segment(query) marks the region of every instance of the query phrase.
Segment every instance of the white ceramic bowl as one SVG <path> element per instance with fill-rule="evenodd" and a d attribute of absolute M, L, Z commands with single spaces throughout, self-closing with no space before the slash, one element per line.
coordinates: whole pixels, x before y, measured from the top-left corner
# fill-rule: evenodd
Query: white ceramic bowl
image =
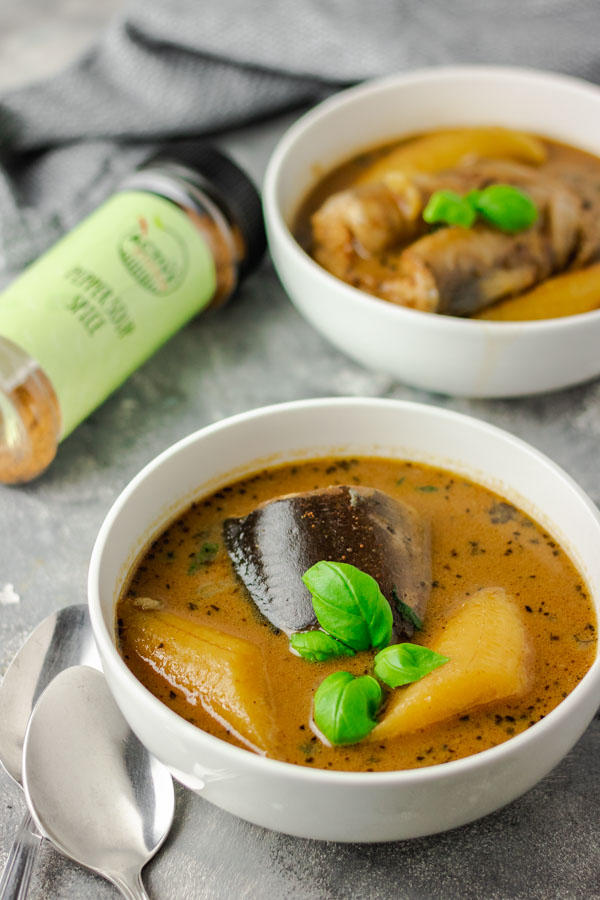
<path fill-rule="evenodd" d="M 501 125 L 556 139 L 600 155 L 600 88 L 572 78 L 529 70 L 470 66 L 424 70 L 375 81 L 337 94 L 298 120 L 282 138 L 269 163 L 264 186 L 264 207 L 271 255 L 283 285 L 300 313 L 337 347 L 370 369 L 386 372 L 411 385 L 443 393 L 479 397 L 514 396 L 553 390 L 587 380 L 600 374 L 600 311 L 559 319 L 521 323 L 490 322 L 441 316 L 400 307 L 365 294 L 329 274 L 306 254 L 291 235 L 290 228 L 299 204 L 321 175 L 354 154 L 388 140 L 432 129 L 459 126 Z"/>
<path fill-rule="evenodd" d="M 121 710 L 142 742 L 184 783 L 218 806 L 258 824 L 297 836 L 344 841 L 380 841 L 414 837 L 453 828 L 487 814 L 523 793 L 555 766 L 577 740 L 595 713 L 600 695 L 600 659 L 562 703 L 528 731 L 476 756 L 419 770 L 379 773 L 348 773 L 311 769 L 264 758 L 210 736 L 176 715 L 136 680 L 117 652 L 114 640 L 114 606 L 132 564 L 150 540 L 195 498 L 266 464 L 333 454 L 378 455 L 441 465 L 493 488 L 537 518 L 564 545 L 586 579 L 598 610 L 600 606 L 600 514 L 571 478 L 538 452 L 505 432 L 477 420 L 433 407 L 396 401 L 363 399 L 336 399 L 297 402 L 253 411 L 205 428 L 174 445 L 149 464 L 124 490 L 107 516 L 94 547 L 89 574 L 89 597 L 91 618 L 107 681 Z"/>

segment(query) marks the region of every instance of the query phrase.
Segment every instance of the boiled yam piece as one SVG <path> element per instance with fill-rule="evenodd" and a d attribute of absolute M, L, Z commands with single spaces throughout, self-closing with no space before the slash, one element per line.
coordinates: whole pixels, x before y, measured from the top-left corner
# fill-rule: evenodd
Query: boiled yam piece
<path fill-rule="evenodd" d="M 403 144 L 380 157 L 365 170 L 357 180 L 358 184 L 370 184 L 382 181 L 389 173 L 402 172 L 438 172 L 457 166 L 465 159 L 513 159 L 535 167 L 546 161 L 547 152 L 542 142 L 533 136 L 497 127 L 479 129 L 464 129 L 430 134 Z"/>
<path fill-rule="evenodd" d="M 488 704 L 522 695 L 529 685 L 528 645 L 524 625 L 515 603 L 499 588 L 480 590 L 453 614 L 427 646 L 451 660 L 411 685 L 395 690 L 382 720 L 370 734 L 369 740 L 379 741 L 424 728 Z"/>
<path fill-rule="evenodd" d="M 585 268 L 567 272 L 546 281 L 524 294 L 504 300 L 476 314 L 475 318 L 496 321 L 530 321 L 568 316 L 587 312 L 600 308 L 600 263 Z"/>
<path fill-rule="evenodd" d="M 177 615 L 160 611 L 135 610 L 128 616 L 127 637 L 128 647 L 149 665 L 171 685 L 183 693 L 191 705 L 200 705 L 252 749 L 265 752 L 272 746 L 275 729 L 264 662 L 259 648 L 250 642 L 209 627 L 201 626 Z"/>
<path fill-rule="evenodd" d="M 372 488 L 342 485 L 284 496 L 260 505 L 245 518 L 230 518 L 223 523 L 225 544 L 235 569 L 261 613 L 276 627 L 288 633 L 314 628 L 317 624 L 310 596 L 301 579 L 305 571 L 320 560 L 350 563 L 375 578 L 391 605 L 394 616 L 394 640 L 411 638 L 413 627 L 403 617 L 394 598 L 394 592 L 423 619 L 430 591 L 431 577 L 430 527 L 412 507 Z"/>

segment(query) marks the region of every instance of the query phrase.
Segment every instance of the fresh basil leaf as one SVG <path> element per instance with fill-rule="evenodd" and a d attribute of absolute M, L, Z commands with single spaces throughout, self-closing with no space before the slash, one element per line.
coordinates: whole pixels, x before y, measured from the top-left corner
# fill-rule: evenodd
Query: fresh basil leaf
<path fill-rule="evenodd" d="M 409 622 L 417 630 L 423 629 L 423 622 L 414 610 L 400 598 L 395 585 L 392 588 L 392 598 L 396 604 L 402 618 Z"/>
<path fill-rule="evenodd" d="M 528 194 L 516 187 L 506 184 L 493 184 L 478 192 L 478 196 L 472 199 L 473 206 L 480 216 L 493 226 L 498 229 L 508 233 L 516 233 L 529 228 L 534 224 L 538 217 L 538 210 L 536 204 Z"/>
<path fill-rule="evenodd" d="M 481 195 L 482 191 L 477 189 L 473 189 L 464 196 L 465 200 L 471 205 L 473 209 L 477 210 L 477 204 Z"/>
<path fill-rule="evenodd" d="M 441 655 L 425 647 L 409 643 L 387 646 L 375 656 L 374 665 L 375 676 L 392 688 L 417 681 L 435 669 L 448 662 L 449 658 Z"/>
<path fill-rule="evenodd" d="M 476 213 L 473 207 L 466 198 L 450 190 L 442 189 L 432 194 L 423 212 L 423 218 L 428 224 L 442 223 L 459 226 L 465 228 L 471 228 L 476 221 Z"/>
<path fill-rule="evenodd" d="M 314 611 L 321 628 L 355 650 L 379 649 L 388 645 L 392 635 L 393 615 L 389 603 L 380 590 L 376 581 L 368 574 L 349 564 L 336 562 L 320 561 L 307 570 L 301 578 L 311 594 Z"/>
<path fill-rule="evenodd" d="M 199 549 L 194 555 L 188 568 L 188 575 L 195 574 L 200 568 L 213 562 L 219 550 L 219 544 L 215 542 L 204 542 Z"/>
<path fill-rule="evenodd" d="M 328 676 L 319 686 L 315 694 L 313 716 L 315 723 L 319 729 L 332 744 L 339 745 L 356 743 L 366 737 L 376 725 L 375 716 L 381 703 L 382 695 L 381 687 L 373 677 L 367 675 L 358 677 L 344 671 L 338 671 Z"/>
<path fill-rule="evenodd" d="M 344 644 L 325 632 L 318 630 L 294 633 L 290 637 L 290 645 L 301 657 L 308 660 L 321 662 L 341 656 L 355 656 L 354 650 Z"/>

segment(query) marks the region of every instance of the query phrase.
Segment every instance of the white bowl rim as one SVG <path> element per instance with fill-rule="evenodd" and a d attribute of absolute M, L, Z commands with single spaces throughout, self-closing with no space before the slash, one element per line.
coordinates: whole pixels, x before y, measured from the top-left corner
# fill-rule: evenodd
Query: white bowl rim
<path fill-rule="evenodd" d="M 477 329 L 502 331 L 509 336 L 513 333 L 525 331 L 531 333 L 563 328 L 566 332 L 582 323 L 600 318 L 600 309 L 551 319 L 516 321 L 497 321 L 433 314 L 391 303 L 352 286 L 328 272 L 307 253 L 295 239 L 282 214 L 277 201 L 278 184 L 287 155 L 303 132 L 327 117 L 331 111 L 354 101 L 396 86 L 449 80 L 475 76 L 479 79 L 507 79 L 515 77 L 545 85 L 555 85 L 594 97 L 600 105 L 600 86 L 574 76 L 539 69 L 513 66 L 468 65 L 427 67 L 369 80 L 358 85 L 339 91 L 299 117 L 282 136 L 270 158 L 263 183 L 263 205 L 267 222 L 290 252 L 327 288 L 342 291 L 347 303 L 364 304 L 377 304 L 380 312 L 392 321 L 399 316 L 418 317 L 424 327 L 450 329 L 465 333 L 472 332 Z"/>
<path fill-rule="evenodd" d="M 95 542 L 90 562 L 88 581 L 89 608 L 93 632 L 102 656 L 107 655 L 142 703 L 149 703 L 159 719 L 163 717 L 200 746 L 198 761 L 201 765 L 201 746 L 204 741 L 221 753 L 248 768 L 292 778 L 322 780 L 331 783 L 353 785 L 417 783 L 477 769 L 514 752 L 519 747 L 524 747 L 546 730 L 553 730 L 555 721 L 566 713 L 582 693 L 598 689 L 600 685 L 600 656 L 598 652 L 592 666 L 565 699 L 533 726 L 496 746 L 463 758 L 422 768 L 376 772 L 357 772 L 312 768 L 265 757 L 236 746 L 207 733 L 178 715 L 150 692 L 131 672 L 120 655 L 104 621 L 97 587 L 105 543 L 114 522 L 139 485 L 161 467 L 164 462 L 204 437 L 249 421 L 283 413 L 316 408 L 350 407 L 360 405 L 398 410 L 416 408 L 423 412 L 456 422 L 474 423 L 484 431 L 535 455 L 540 463 L 547 465 L 570 486 L 600 525 L 600 511 L 568 473 L 531 445 L 501 428 L 474 417 L 433 405 L 400 400 L 379 398 L 331 398 L 300 400 L 261 407 L 229 417 L 200 429 L 174 443 L 149 462 L 125 487 L 108 512 Z"/>

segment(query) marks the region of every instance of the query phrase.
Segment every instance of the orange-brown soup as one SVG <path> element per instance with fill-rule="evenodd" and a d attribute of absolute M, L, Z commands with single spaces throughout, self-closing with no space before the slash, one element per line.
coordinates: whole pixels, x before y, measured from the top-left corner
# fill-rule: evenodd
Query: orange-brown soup
<path fill-rule="evenodd" d="M 374 458 L 324 459 L 267 469 L 228 485 L 198 501 L 156 538 L 135 566 L 116 608 L 118 647 L 131 671 L 149 690 L 179 715 L 216 737 L 244 747 L 224 721 L 213 718 L 199 702 L 190 703 L 174 677 L 137 650 L 130 624 L 149 604 L 185 619 L 246 640 L 259 648 L 278 731 L 266 755 L 291 763 L 326 769 L 373 771 L 407 769 L 447 762 L 490 748 L 530 728 L 572 691 L 593 662 L 596 652 L 596 620 L 585 582 L 557 541 L 527 515 L 486 488 L 448 471 L 414 463 Z M 502 587 L 512 599 L 522 620 L 528 645 L 529 687 L 522 696 L 483 706 L 425 728 L 379 743 L 367 739 L 351 746 L 329 747 L 311 730 L 311 705 L 315 690 L 328 674 L 342 668 L 354 674 L 373 673 L 373 651 L 322 663 L 308 661 L 291 654 L 287 635 L 272 628 L 256 609 L 236 575 L 223 544 L 223 521 L 230 516 L 245 516 L 263 502 L 279 496 L 338 484 L 372 486 L 413 507 L 432 527 L 432 588 L 422 630 L 415 632 L 414 642 L 426 644 L 452 613 L 483 587 Z"/>
<path fill-rule="evenodd" d="M 600 159 L 578 149 L 548 139 L 495 127 L 431 132 L 379 146 L 348 159 L 323 176 L 303 200 L 292 229 L 302 247 L 329 272 L 354 287 L 394 304 L 427 312 L 514 321 L 558 317 L 592 311 L 600 306 Z M 509 234 L 480 214 L 468 228 L 441 220 L 425 221 L 428 202 L 436 192 L 450 191 L 465 199 L 493 185 L 508 185 L 525 193 L 537 206 L 537 219 Z"/>

